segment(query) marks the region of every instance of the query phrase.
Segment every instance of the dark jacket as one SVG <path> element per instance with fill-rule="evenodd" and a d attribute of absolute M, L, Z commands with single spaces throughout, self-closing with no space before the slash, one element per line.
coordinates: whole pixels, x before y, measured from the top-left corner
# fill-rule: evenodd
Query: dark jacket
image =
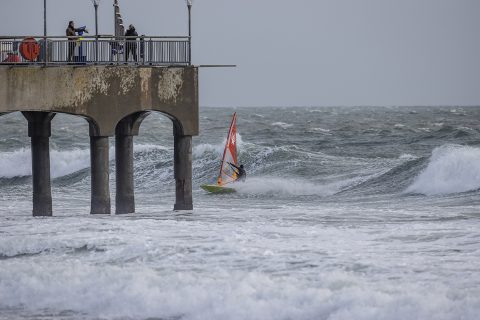
<path fill-rule="evenodd" d="M 76 29 L 70 25 L 69 25 L 66 30 L 66 36 L 69 37 L 76 37 Z"/>
<path fill-rule="evenodd" d="M 130 38 L 126 40 L 136 40 L 136 38 L 137 36 L 138 38 L 138 34 L 135 29 L 136 28 L 131 28 L 133 29 L 128 29 L 125 34 L 125 37 L 135 37 L 135 38 Z"/>
<path fill-rule="evenodd" d="M 66 30 L 66 36 L 70 38 L 71 39 L 76 39 L 77 37 L 77 32 L 87 32 L 88 34 L 88 31 L 86 31 L 85 27 L 77 28 L 75 28 L 70 25 L 69 25 Z"/>
<path fill-rule="evenodd" d="M 228 162 L 235 170 L 237 174 L 237 178 L 236 180 L 244 182 L 246 178 L 246 172 L 243 167 L 239 167 L 232 163 Z"/>

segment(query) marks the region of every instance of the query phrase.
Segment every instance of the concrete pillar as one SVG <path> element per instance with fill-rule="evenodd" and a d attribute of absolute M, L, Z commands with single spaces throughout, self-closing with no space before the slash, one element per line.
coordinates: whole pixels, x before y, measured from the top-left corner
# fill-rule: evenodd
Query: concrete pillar
<path fill-rule="evenodd" d="M 115 145 L 116 167 L 116 214 L 135 213 L 134 185 L 133 172 L 133 133 L 130 119 L 127 119 L 120 122 L 117 126 L 116 130 Z"/>
<path fill-rule="evenodd" d="M 31 139 L 32 167 L 33 193 L 33 216 L 52 216 L 52 204 L 51 187 L 50 166 L 49 143 L 49 138 L 51 134 L 51 121 L 55 115 L 54 113 L 44 112 L 23 112 L 23 114 L 28 121 L 28 134 Z"/>
<path fill-rule="evenodd" d="M 176 202 L 174 206 L 174 210 L 193 210 L 192 191 L 192 136 L 183 136 L 176 133 L 174 135 L 174 175 L 176 182 Z"/>
<path fill-rule="evenodd" d="M 111 210 L 109 183 L 109 141 L 107 136 L 92 136 L 91 134 L 90 139 L 91 174 L 91 214 L 110 214 Z"/>

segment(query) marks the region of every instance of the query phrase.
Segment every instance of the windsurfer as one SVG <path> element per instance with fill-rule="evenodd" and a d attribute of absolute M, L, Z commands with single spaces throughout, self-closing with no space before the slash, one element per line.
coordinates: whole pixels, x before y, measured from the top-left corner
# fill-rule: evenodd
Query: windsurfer
<path fill-rule="evenodd" d="M 236 165 L 230 162 L 228 162 L 229 165 L 233 167 L 236 174 L 237 174 L 237 179 L 234 181 L 238 181 L 245 182 L 246 178 L 246 172 L 242 163 L 240 166 L 236 166 Z"/>

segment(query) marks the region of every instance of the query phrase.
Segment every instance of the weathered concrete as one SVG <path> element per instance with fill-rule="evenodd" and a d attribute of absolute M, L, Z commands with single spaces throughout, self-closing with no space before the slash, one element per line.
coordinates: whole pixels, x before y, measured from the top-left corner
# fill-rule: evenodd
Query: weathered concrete
<path fill-rule="evenodd" d="M 176 182 L 176 202 L 174 206 L 174 210 L 193 210 L 192 191 L 192 136 L 182 136 L 175 133 L 174 136 L 174 174 Z"/>
<path fill-rule="evenodd" d="M 135 211 L 134 189 L 133 170 L 133 135 L 117 135 L 115 140 L 116 160 L 116 214 L 134 213 Z"/>
<path fill-rule="evenodd" d="M 108 137 L 116 135 L 116 159 L 117 169 L 116 178 L 117 192 L 116 197 L 117 213 L 129 213 L 135 211 L 133 172 L 133 136 L 137 135 L 143 118 L 151 111 L 161 112 L 172 120 L 174 129 L 175 151 L 174 169 L 176 182 L 176 197 L 175 210 L 192 210 L 192 181 L 191 140 L 199 131 L 198 92 L 198 68 L 192 66 L 182 67 L 84 66 L 53 66 L 49 67 L 17 66 L 1 66 L 0 71 L 0 114 L 19 111 L 25 114 L 42 113 L 50 114 L 63 113 L 84 117 L 90 124 L 92 186 L 91 195 L 91 214 L 110 214 L 110 205 L 108 153 Z M 34 213 L 51 214 L 51 201 L 50 180 L 48 149 L 48 138 L 40 128 L 31 130 L 40 130 L 42 134 L 32 136 L 32 151 L 35 147 L 40 150 L 32 152 L 42 160 L 34 160 L 34 175 L 42 175 L 36 198 L 43 199 L 34 205 Z M 48 137 L 50 128 L 48 120 Z M 31 128 L 37 128 L 36 124 Z"/>
<path fill-rule="evenodd" d="M 91 175 L 91 214 L 110 214 L 111 210 L 109 180 L 109 144 L 108 137 L 98 136 L 92 136 L 91 134 L 90 139 Z"/>
<path fill-rule="evenodd" d="M 63 113 L 78 115 L 86 118 L 95 125 L 95 136 L 114 136 L 117 123 L 129 115 L 140 111 L 160 111 L 181 124 L 181 134 L 186 135 L 198 135 L 198 67 L 162 67 L 78 66 L 36 67 L 6 66 L 0 68 L 0 113 L 5 113 L 17 111 L 37 111 Z"/>
<path fill-rule="evenodd" d="M 131 115 L 119 122 L 116 128 L 115 141 L 116 171 L 116 214 L 134 213 L 135 209 L 133 169 L 133 136 L 138 134 L 140 122 L 149 114 L 144 112 Z"/>
<path fill-rule="evenodd" d="M 28 134 L 31 139 L 32 167 L 33 193 L 33 216 L 52 216 L 52 201 L 51 188 L 50 167 L 49 138 L 51 135 L 51 121 L 55 114 L 44 112 L 24 112 L 23 114 L 28 121 Z"/>

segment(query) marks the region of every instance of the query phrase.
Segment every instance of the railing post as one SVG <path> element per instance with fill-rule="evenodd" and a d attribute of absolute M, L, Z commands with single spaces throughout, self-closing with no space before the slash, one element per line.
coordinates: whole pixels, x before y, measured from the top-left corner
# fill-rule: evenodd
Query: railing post
<path fill-rule="evenodd" d="M 46 36 L 44 39 L 44 47 L 43 45 L 44 49 L 43 48 L 44 52 L 44 62 L 45 68 L 48 64 L 48 59 L 47 55 L 48 51 L 48 40 Z"/>
<path fill-rule="evenodd" d="M 148 54 L 150 65 L 152 62 L 152 39 L 150 38 L 148 42 Z"/>

